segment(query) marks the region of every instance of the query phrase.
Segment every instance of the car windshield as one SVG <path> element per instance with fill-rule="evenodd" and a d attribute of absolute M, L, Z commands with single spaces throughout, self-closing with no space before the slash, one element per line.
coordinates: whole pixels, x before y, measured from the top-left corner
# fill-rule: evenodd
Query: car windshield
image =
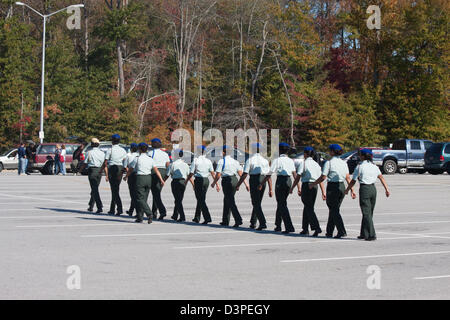
<path fill-rule="evenodd" d="M 440 155 L 443 145 L 445 144 L 441 143 L 436 143 L 432 145 L 431 146 L 429 149 L 426 150 L 430 153 L 434 153 L 433 154 L 439 153 Z"/>
<path fill-rule="evenodd" d="M 11 149 L 9 150 L 5 151 L 7 152 L 2 153 L 1 157 L 2 156 L 6 156 L 11 152 L 16 149 Z"/>
<path fill-rule="evenodd" d="M 355 153 L 355 151 L 352 151 L 345 153 L 340 156 L 341 159 L 344 159 L 349 157 Z"/>

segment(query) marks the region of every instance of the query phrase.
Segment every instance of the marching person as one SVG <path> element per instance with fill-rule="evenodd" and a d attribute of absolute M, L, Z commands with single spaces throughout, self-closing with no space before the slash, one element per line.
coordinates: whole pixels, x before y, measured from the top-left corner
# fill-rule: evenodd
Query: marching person
<path fill-rule="evenodd" d="M 238 180 L 237 176 L 242 176 L 242 168 L 238 161 L 229 155 L 227 155 L 228 146 L 223 146 L 223 158 L 219 160 L 216 169 L 216 175 L 211 186 L 213 189 L 215 186 L 218 192 L 221 190 L 217 182 L 222 178 L 221 182 L 224 196 L 223 207 L 223 216 L 220 225 L 224 226 L 228 226 L 230 221 L 230 210 L 232 214 L 235 222 L 233 227 L 238 228 L 243 222 L 235 201 L 236 185 L 237 187 Z M 247 190 L 250 190 L 247 181 L 244 180 Z"/>
<path fill-rule="evenodd" d="M 339 157 L 343 152 L 342 147 L 336 143 L 329 146 L 329 153 L 332 158 L 324 164 L 321 177 L 320 177 L 313 183 L 309 184 L 309 188 L 312 189 L 327 179 L 326 202 L 329 209 L 329 215 L 327 224 L 326 237 L 330 238 L 333 236 L 334 228 L 336 227 L 338 232 L 335 238 L 338 239 L 346 236 L 347 235 L 343 220 L 340 211 L 340 207 L 344 198 L 345 187 L 344 182 L 345 180 L 349 185 L 350 181 L 349 170 L 347 164 L 341 159 Z M 352 198 L 355 199 L 356 195 L 351 187 Z"/>
<path fill-rule="evenodd" d="M 314 160 L 315 156 L 315 150 L 311 147 L 304 147 L 304 161 L 302 161 L 297 169 L 297 175 L 290 190 L 291 195 L 296 185 L 298 188 L 298 193 L 304 205 L 302 223 L 302 228 L 301 235 L 309 235 L 309 225 L 314 232 L 312 237 L 317 237 L 322 232 L 314 208 L 318 190 L 317 186 L 310 189 L 308 184 L 315 182 L 321 175 L 321 169 L 319 164 Z M 323 182 L 319 184 L 321 191 L 323 200 L 326 200 L 326 197 Z M 301 178 L 301 186 L 299 183 Z"/>
<path fill-rule="evenodd" d="M 151 224 L 153 219 L 153 215 L 147 202 L 152 184 L 152 177 L 154 173 L 162 186 L 164 185 L 164 181 L 153 159 L 147 154 L 148 150 L 148 145 L 145 143 L 140 143 L 138 146 L 140 154 L 133 161 L 130 165 L 126 175 L 124 178 L 125 181 L 136 171 L 136 207 L 137 219 L 134 221 L 138 223 L 143 223 L 143 214 L 145 213 L 148 218 L 148 224 Z"/>
<path fill-rule="evenodd" d="M 116 216 L 120 216 L 123 212 L 123 208 L 122 203 L 120 196 L 120 184 L 122 180 L 124 169 L 124 164 L 127 156 L 127 152 L 119 145 L 121 138 L 117 133 L 112 136 L 112 147 L 107 151 L 103 167 L 105 171 L 106 180 L 110 185 L 112 197 L 110 207 L 108 214 L 113 215 L 116 213 Z M 117 207 L 117 212 L 114 211 Z"/>
<path fill-rule="evenodd" d="M 295 232 L 287 205 L 287 199 L 289 195 L 292 184 L 291 176 L 296 177 L 296 171 L 294 161 L 288 157 L 288 153 L 291 147 L 286 143 L 279 143 L 279 152 L 280 156 L 274 160 L 268 173 L 258 188 L 262 189 L 265 183 L 270 179 L 271 175 L 275 173 L 277 176 L 275 187 L 275 192 L 277 204 L 275 227 L 274 231 L 281 232 L 281 222 L 284 222 L 285 229 L 284 234 Z"/>
<path fill-rule="evenodd" d="M 190 168 L 188 164 L 182 159 L 184 154 L 183 150 L 178 150 L 174 153 L 180 158 L 170 164 L 169 169 L 169 174 L 172 178 L 171 187 L 172 193 L 174 197 L 175 201 L 174 212 L 171 218 L 176 221 L 181 222 L 186 221 L 183 205 L 182 200 L 183 202 L 184 195 L 186 188 L 186 180 L 190 172 Z M 191 178 L 189 181 L 194 187 L 194 183 Z"/>
<path fill-rule="evenodd" d="M 253 208 L 250 223 L 250 229 L 256 229 L 256 221 L 259 221 L 259 227 L 257 228 L 258 232 L 267 228 L 266 221 L 261 204 L 265 190 L 265 183 L 260 191 L 259 186 L 263 181 L 265 177 L 269 172 L 270 168 L 269 161 L 260 154 L 261 145 L 259 142 L 251 145 L 254 153 L 245 163 L 243 173 L 235 189 L 239 190 L 240 185 L 244 182 L 247 176 L 250 175 L 249 181 L 250 183 L 250 194 Z M 269 189 L 269 196 L 273 197 L 272 182 L 271 177 L 268 181 Z"/>
<path fill-rule="evenodd" d="M 386 182 L 378 167 L 373 162 L 373 154 L 371 149 L 364 149 L 360 151 L 361 162 L 354 171 L 353 178 L 345 191 L 346 196 L 358 180 L 360 183 L 360 187 L 359 192 L 360 200 L 359 200 L 362 213 L 362 219 L 360 236 L 358 236 L 358 239 L 363 239 L 367 241 L 372 241 L 376 240 L 376 235 L 373 220 L 373 215 L 375 207 L 377 195 L 377 191 L 375 185 L 377 178 L 380 180 L 385 190 L 386 197 L 391 196 Z"/>
<path fill-rule="evenodd" d="M 125 212 L 130 216 L 133 216 L 133 213 L 136 208 L 136 173 L 134 170 L 128 177 L 127 182 L 131 200 L 130 207 L 128 211 Z M 137 156 L 139 156 L 138 148 L 138 144 L 136 143 L 131 143 L 130 146 L 130 154 L 127 155 L 125 166 L 127 171 L 127 173 L 129 169 L 130 171 L 131 165 Z"/>
<path fill-rule="evenodd" d="M 164 180 L 167 175 L 167 170 L 170 164 L 170 159 L 167 153 L 161 150 L 162 144 L 160 138 L 154 138 L 151 142 L 153 151 L 152 149 L 149 153 L 149 156 L 153 159 L 154 163 Z M 161 185 L 156 173 L 154 171 L 152 178 L 152 185 L 151 189 L 152 195 L 152 210 L 153 218 L 156 219 L 157 217 L 157 210 L 160 214 L 159 220 L 163 220 L 166 215 L 167 211 L 162 201 L 161 196 L 161 191 L 163 186 Z"/>
<path fill-rule="evenodd" d="M 207 224 L 212 222 L 211 216 L 208 207 L 206 203 L 206 194 L 208 190 L 209 185 L 209 181 L 208 176 L 211 175 L 214 181 L 215 175 L 213 165 L 210 159 L 206 158 L 206 147 L 202 145 L 197 147 L 197 151 L 199 156 L 194 159 L 190 167 L 190 172 L 185 182 L 185 186 L 190 181 L 193 176 L 195 177 L 194 182 L 194 186 L 195 196 L 197 201 L 194 219 L 192 221 L 196 223 L 200 223 L 201 214 L 203 215 L 204 221 L 202 224 Z"/>
<path fill-rule="evenodd" d="M 91 143 L 92 149 L 88 153 L 85 160 L 80 169 L 81 173 L 87 165 L 88 169 L 88 176 L 91 189 L 91 195 L 89 203 L 88 211 L 92 213 L 94 205 L 95 203 L 97 207 L 97 214 L 102 213 L 103 205 L 100 197 L 99 190 L 99 186 L 101 182 L 102 174 L 102 167 L 104 163 L 105 159 L 105 153 L 99 149 L 100 141 L 96 138 L 92 138 Z"/>

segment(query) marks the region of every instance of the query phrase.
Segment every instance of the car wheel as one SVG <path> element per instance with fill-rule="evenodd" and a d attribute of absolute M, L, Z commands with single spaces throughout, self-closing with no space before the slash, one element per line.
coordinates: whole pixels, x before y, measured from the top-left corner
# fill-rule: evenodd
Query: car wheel
<path fill-rule="evenodd" d="M 421 174 L 425 174 L 427 171 L 424 169 L 420 169 L 416 171 L 418 172 L 416 173 Z"/>
<path fill-rule="evenodd" d="M 52 175 L 54 171 L 54 162 L 52 161 L 48 161 L 41 170 L 41 174 L 46 175 Z"/>
<path fill-rule="evenodd" d="M 383 170 L 385 174 L 395 174 L 397 170 L 397 165 L 395 161 L 391 160 L 386 160 L 383 165 Z"/>
<path fill-rule="evenodd" d="M 450 173 L 450 161 L 448 164 L 447 162 L 446 170 L 449 175 Z"/>
<path fill-rule="evenodd" d="M 429 173 L 433 175 L 435 175 L 442 174 L 443 172 L 443 170 L 433 169 L 431 169 L 430 171 L 429 169 Z"/>
<path fill-rule="evenodd" d="M 399 168 L 398 171 L 400 174 L 406 174 L 408 171 L 408 169 L 406 168 Z"/>

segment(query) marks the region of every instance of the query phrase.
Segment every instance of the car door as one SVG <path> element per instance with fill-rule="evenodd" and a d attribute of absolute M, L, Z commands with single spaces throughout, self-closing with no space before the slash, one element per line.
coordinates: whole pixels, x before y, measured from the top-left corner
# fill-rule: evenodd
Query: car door
<path fill-rule="evenodd" d="M 423 141 L 417 140 L 409 140 L 409 144 L 408 155 L 407 163 L 408 167 L 423 167 L 424 165 L 424 155 L 425 151 L 423 143 Z"/>
<path fill-rule="evenodd" d="M 5 169 L 17 169 L 18 167 L 18 157 L 17 148 L 16 150 L 12 150 L 7 156 L 7 157 L 4 162 L 3 165 Z"/>

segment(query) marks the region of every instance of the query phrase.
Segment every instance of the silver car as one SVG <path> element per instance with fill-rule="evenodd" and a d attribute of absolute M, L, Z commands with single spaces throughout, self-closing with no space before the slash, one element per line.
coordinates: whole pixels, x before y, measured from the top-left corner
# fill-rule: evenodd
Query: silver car
<path fill-rule="evenodd" d="M 17 149 L 16 148 L 14 149 L 9 150 L 2 155 L 0 157 L 0 172 L 5 169 L 18 169 L 18 160 Z"/>

